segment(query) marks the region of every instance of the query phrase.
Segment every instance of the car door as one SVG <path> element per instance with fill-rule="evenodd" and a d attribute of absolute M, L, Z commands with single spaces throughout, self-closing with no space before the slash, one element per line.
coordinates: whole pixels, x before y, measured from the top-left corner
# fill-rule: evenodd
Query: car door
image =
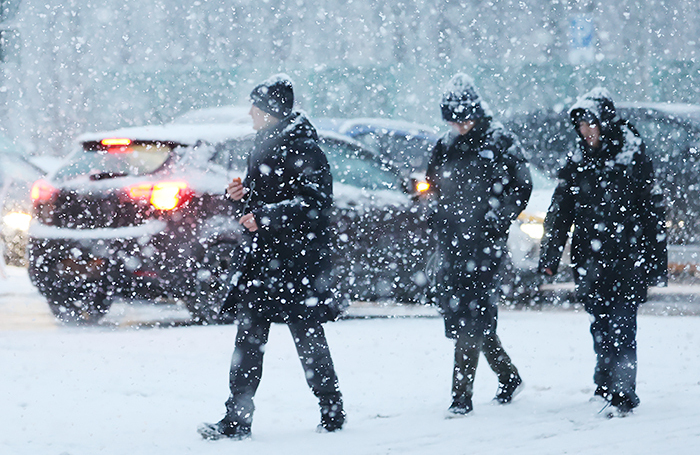
<path fill-rule="evenodd" d="M 416 202 L 404 189 L 404 184 L 398 172 L 383 163 L 370 152 L 353 143 L 336 139 L 324 138 L 321 143 L 330 165 L 334 180 L 334 193 L 335 205 L 333 215 L 335 266 L 335 276 L 341 289 L 353 299 L 376 299 L 391 298 L 403 301 L 412 301 L 420 296 L 426 283 L 423 271 L 426 254 L 429 249 L 429 237 L 427 233 L 424 205 Z"/>

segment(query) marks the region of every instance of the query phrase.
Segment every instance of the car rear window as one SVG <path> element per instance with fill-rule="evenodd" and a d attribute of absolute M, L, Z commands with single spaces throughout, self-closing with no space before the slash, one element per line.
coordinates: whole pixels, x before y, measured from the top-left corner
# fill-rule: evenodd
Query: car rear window
<path fill-rule="evenodd" d="M 173 154 L 174 144 L 147 142 L 132 143 L 128 145 L 108 146 L 96 143 L 85 143 L 83 149 L 73 154 L 65 165 L 58 170 L 54 178 L 60 181 L 65 181 L 83 175 L 88 175 L 98 177 L 103 176 L 139 176 L 153 173 L 163 166 Z"/>

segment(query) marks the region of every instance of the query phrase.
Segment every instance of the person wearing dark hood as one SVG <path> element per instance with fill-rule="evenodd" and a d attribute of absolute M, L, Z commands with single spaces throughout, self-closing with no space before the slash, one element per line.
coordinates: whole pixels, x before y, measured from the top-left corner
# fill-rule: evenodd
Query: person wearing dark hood
<path fill-rule="evenodd" d="M 505 351 L 496 332 L 497 323 L 498 269 L 508 252 L 506 246 L 510 226 L 527 204 L 532 190 L 531 176 L 517 138 L 495 121 L 478 94 L 471 79 L 466 74 L 457 74 L 449 82 L 441 103 L 442 117 L 453 129 L 440 139 L 433 150 L 427 172 L 427 179 L 436 198 L 436 210 L 429 221 L 438 238 L 438 262 L 435 287 L 435 295 L 445 323 L 446 337 L 456 340 L 452 387 L 452 403 L 448 410 L 448 417 L 464 415 L 472 411 L 473 382 L 480 353 L 483 352 L 490 367 L 498 375 L 499 385 L 495 400 L 502 404 L 509 403 L 522 388 L 521 376 Z"/>
<path fill-rule="evenodd" d="M 594 399 L 605 399 L 605 406 L 612 405 L 619 415 L 626 415 L 641 403 L 636 392 L 637 355 L 636 350 L 637 309 L 646 299 L 648 286 L 667 284 L 667 260 L 664 204 L 662 194 L 655 182 L 652 162 L 645 153 L 645 146 L 637 130 L 627 121 L 619 118 L 608 90 L 596 88 L 578 99 L 570 110 L 570 119 L 579 136 L 579 148 L 568 156 L 566 163 L 559 173 L 559 181 L 544 223 L 545 233 L 542 241 L 539 270 L 546 275 L 554 275 L 557 271 L 564 247 L 573 224 L 571 256 L 575 278 L 576 295 L 592 318 L 590 329 L 596 355 Z"/>
<path fill-rule="evenodd" d="M 255 87 L 251 92 L 252 106 L 250 112 L 257 135 L 249 158 L 246 180 L 234 179 L 227 189 L 229 197 L 244 206 L 239 222 L 253 236 L 245 263 L 233 275 L 237 277 L 226 301 L 226 310 L 234 312 L 239 325 L 230 372 L 230 396 L 226 403 L 226 416 L 216 424 L 202 424 L 198 430 L 204 439 L 242 439 L 250 436 L 254 408 L 253 399 L 262 375 L 263 355 L 272 322 L 286 323 L 290 330 L 309 386 L 319 401 L 321 416 L 319 430 L 334 431 L 341 429 L 345 420 L 342 398 L 322 323 L 336 319 L 341 312 L 329 283 L 329 214 L 332 202 L 332 178 L 326 156 L 319 147 L 316 131 L 305 115 L 292 109 L 294 100 L 293 86 L 288 76 L 282 74 L 274 76 Z"/>

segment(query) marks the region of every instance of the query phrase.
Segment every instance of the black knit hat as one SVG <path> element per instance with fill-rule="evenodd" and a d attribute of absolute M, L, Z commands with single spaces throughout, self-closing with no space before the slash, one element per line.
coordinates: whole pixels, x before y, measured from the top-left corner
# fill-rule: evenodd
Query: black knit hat
<path fill-rule="evenodd" d="M 291 113 L 293 107 L 294 101 L 293 85 L 291 80 L 286 74 L 279 74 L 271 77 L 254 88 L 250 95 L 253 105 L 265 112 L 277 118 L 283 118 L 287 116 Z"/>
<path fill-rule="evenodd" d="M 469 120 L 476 120 L 487 116 L 480 97 L 477 92 L 472 80 L 467 74 L 459 73 L 452 78 L 448 83 L 442 98 L 441 107 L 443 119 L 448 122 L 465 122 Z"/>

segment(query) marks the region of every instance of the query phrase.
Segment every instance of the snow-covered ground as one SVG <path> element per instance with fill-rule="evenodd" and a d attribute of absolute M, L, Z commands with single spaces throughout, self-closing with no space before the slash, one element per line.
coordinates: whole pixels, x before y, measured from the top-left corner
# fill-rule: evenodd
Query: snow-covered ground
<path fill-rule="evenodd" d="M 591 403 L 593 358 L 587 315 L 571 308 L 540 311 L 503 310 L 499 322 L 500 336 L 526 382 L 526 389 L 507 407 L 491 404 L 498 383 L 483 359 L 477 374 L 473 415 L 460 419 L 444 419 L 449 400 L 452 345 L 443 335 L 442 320 L 434 317 L 411 317 L 345 320 L 325 325 L 349 415 L 346 428 L 335 434 L 319 434 L 314 431 L 319 418 L 316 401 L 307 387 L 286 326 L 273 326 L 265 360 L 263 380 L 257 396 L 252 441 L 202 441 L 195 431 L 199 422 L 219 420 L 227 393 L 228 365 L 233 345 L 235 326 L 191 326 L 176 323 L 187 317 L 179 308 L 117 305 L 100 327 L 80 328 L 56 325 L 22 269 L 9 269 L 10 280 L 0 280 L 0 454 L 92 455 L 97 454 L 306 454 L 587 454 L 697 454 L 700 443 L 700 317 L 645 314 L 639 317 L 639 364 L 638 391 L 643 403 L 629 418 L 608 420 L 598 416 L 599 407 Z M 160 320 L 172 322 L 166 328 L 155 323 Z"/>

